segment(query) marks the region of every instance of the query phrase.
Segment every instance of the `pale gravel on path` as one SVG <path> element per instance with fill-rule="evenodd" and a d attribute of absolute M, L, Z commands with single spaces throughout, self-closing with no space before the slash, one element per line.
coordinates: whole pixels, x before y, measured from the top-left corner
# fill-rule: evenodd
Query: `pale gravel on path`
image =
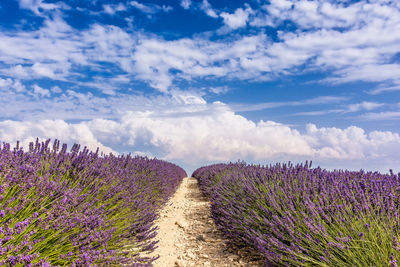
<path fill-rule="evenodd" d="M 225 267 L 242 266 L 262 266 L 261 261 L 256 259 L 250 250 L 242 249 L 237 251 L 227 248 L 221 235 L 210 216 L 210 203 L 202 196 L 195 178 L 184 178 L 181 184 L 174 195 L 160 212 L 160 217 L 156 220 L 156 224 L 159 228 L 157 238 L 159 240 L 158 247 L 150 256 L 160 255 L 160 258 L 154 262 L 154 267 L 172 267 L 176 266 L 180 267 L 193 266 Z"/>

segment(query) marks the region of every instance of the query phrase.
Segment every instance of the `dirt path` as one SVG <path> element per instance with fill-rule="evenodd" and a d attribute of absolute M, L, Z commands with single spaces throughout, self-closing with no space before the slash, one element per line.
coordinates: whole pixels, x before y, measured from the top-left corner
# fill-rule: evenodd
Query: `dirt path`
<path fill-rule="evenodd" d="M 160 257 L 154 264 L 155 267 L 172 267 L 176 266 L 180 267 L 193 266 L 213 266 L 217 267 L 222 266 L 263 266 L 260 262 L 253 261 L 248 251 L 242 249 L 234 253 L 231 249 L 227 248 L 210 216 L 210 204 L 202 195 L 199 189 L 196 178 L 185 178 L 175 194 L 160 213 L 160 217 L 156 222 L 159 228 L 157 237 L 160 241 L 156 250 L 152 255 L 160 255 Z"/>

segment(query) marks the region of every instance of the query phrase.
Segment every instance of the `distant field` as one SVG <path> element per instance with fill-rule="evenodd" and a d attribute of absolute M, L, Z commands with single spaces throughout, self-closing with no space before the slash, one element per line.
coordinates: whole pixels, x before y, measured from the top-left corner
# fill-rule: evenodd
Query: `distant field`
<path fill-rule="evenodd" d="M 144 257 L 143 252 L 153 251 L 155 244 L 154 238 L 156 234 L 153 223 L 159 209 L 174 192 L 186 173 L 183 169 L 173 164 L 159 160 L 140 157 L 103 155 L 83 149 L 76 145 L 68 152 L 65 144 L 59 150 L 59 142 L 55 141 L 51 150 L 48 141 L 44 143 L 37 142 L 30 145 L 29 151 L 24 151 L 18 148 L 11 149 L 9 144 L 3 144 L 0 149 L 0 265 L 15 266 L 97 266 L 111 265 L 118 266 L 123 264 L 150 263 L 153 259 Z"/>
<path fill-rule="evenodd" d="M 218 227 L 230 241 L 232 246 L 240 247 L 245 246 L 254 248 L 267 262 L 281 266 L 395 266 L 400 258 L 399 231 L 400 227 L 399 207 L 400 187 L 400 176 L 392 173 L 387 175 L 362 171 L 356 172 L 341 170 L 329 171 L 318 168 L 311 168 L 311 164 L 298 165 L 286 164 L 277 164 L 273 166 L 256 166 L 243 163 L 209 165 L 198 169 L 192 175 L 198 179 L 202 191 L 207 195 L 211 202 L 212 216 Z"/>

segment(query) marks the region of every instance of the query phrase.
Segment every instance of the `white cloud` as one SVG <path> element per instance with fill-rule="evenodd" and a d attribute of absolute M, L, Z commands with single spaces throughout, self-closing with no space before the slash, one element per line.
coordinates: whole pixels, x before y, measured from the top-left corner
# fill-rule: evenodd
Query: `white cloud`
<path fill-rule="evenodd" d="M 21 78 L 25 79 L 30 77 L 26 68 L 19 64 L 17 65 L 12 67 L 8 69 L 2 70 L 3 73 L 9 75 L 13 77 Z"/>
<path fill-rule="evenodd" d="M 33 90 L 33 95 L 36 97 L 50 97 L 50 91 L 39 86 L 35 84 L 32 86 Z"/>
<path fill-rule="evenodd" d="M 0 88 L 9 88 L 13 83 L 12 79 L 9 78 L 5 79 L 0 78 Z"/>
<path fill-rule="evenodd" d="M 18 86 L 21 85 L 18 80 L 6 79 L 0 79 L 0 119 L 13 118 L 17 120 L 37 120 L 50 119 L 77 120 L 89 120 L 97 118 L 116 119 L 128 111 L 138 111 L 150 108 L 155 111 L 164 110 L 181 110 L 182 106 L 188 105 L 193 106 L 200 104 L 204 104 L 204 99 L 199 95 L 187 92 L 171 91 L 169 95 L 161 95 L 154 97 L 146 97 L 141 94 L 130 93 L 115 93 L 111 95 L 103 96 L 99 96 L 79 89 L 73 90 L 66 88 L 62 89 L 56 86 L 51 87 L 50 89 L 36 84 L 36 86 L 31 88 L 30 92 L 26 92 L 25 87 L 19 90 Z M 36 94 L 33 92 L 36 87 Z M 46 97 L 49 93 L 51 97 Z M 42 92 L 43 98 L 39 93 Z M 98 85 L 101 86 L 100 80 Z"/>
<path fill-rule="evenodd" d="M 343 112 L 343 109 L 332 109 L 330 110 L 323 110 L 317 111 L 299 112 L 295 113 L 292 115 L 299 116 L 317 116 L 329 114 L 334 113 L 339 113 Z"/>
<path fill-rule="evenodd" d="M 32 67 L 32 69 L 37 75 L 46 77 L 51 78 L 55 78 L 55 75 L 52 68 L 50 68 L 50 67 L 40 63 L 35 63 Z"/>
<path fill-rule="evenodd" d="M 225 24 L 229 27 L 233 29 L 237 29 L 243 27 L 245 27 L 248 20 L 249 16 L 252 12 L 251 8 L 249 7 L 248 7 L 244 10 L 241 8 L 236 9 L 234 13 L 232 14 L 224 12 L 221 12 L 220 15 L 223 19 Z"/>
<path fill-rule="evenodd" d="M 122 70 L 133 74 L 133 61 L 131 57 L 136 41 L 136 36 L 129 34 L 120 28 L 115 26 L 105 26 L 94 24 L 89 29 L 82 31 L 78 31 L 72 28 L 58 16 L 54 15 L 51 19 L 47 18 L 41 28 L 35 31 L 21 32 L 0 32 L 0 73 L 11 78 L 16 78 L 21 80 L 46 78 L 53 80 L 62 80 L 74 83 L 78 83 L 79 78 L 84 77 L 79 69 L 83 66 L 90 69 L 95 72 L 101 71 L 110 72 L 109 67 L 102 64 L 109 63 Z M 132 80 L 129 79 L 124 82 L 128 83 Z M 114 76 L 118 77 L 119 73 Z"/>
<path fill-rule="evenodd" d="M 111 153 L 118 154 L 117 152 L 108 147 L 101 144 L 93 135 L 91 130 L 84 123 L 76 124 L 69 124 L 62 120 L 46 120 L 31 122 L 33 121 L 22 121 L 24 122 L 7 120 L 0 122 L 0 139 L 2 142 L 6 142 L 14 144 L 19 140 L 24 149 L 28 149 L 30 142 L 34 142 L 38 136 L 42 141 L 50 138 L 53 140 L 57 139 L 68 144 L 70 149 L 74 143 L 78 143 L 89 148 L 89 149 L 94 150 L 98 147 L 105 153 Z"/>
<path fill-rule="evenodd" d="M 211 92 L 218 95 L 220 94 L 224 94 L 228 92 L 231 89 L 227 86 L 219 86 L 215 87 L 210 87 L 209 90 Z"/>
<path fill-rule="evenodd" d="M 383 84 L 372 90 L 371 90 L 367 92 L 373 95 L 378 94 L 380 94 L 386 92 L 400 91 L 400 85 L 387 85 Z"/>
<path fill-rule="evenodd" d="M 14 80 L 10 78 L 5 78 L 7 79 L 0 78 L 0 90 L 2 90 L 6 91 L 10 90 L 14 91 L 18 93 L 24 92 L 26 89 L 25 85 L 24 85 L 18 80 Z"/>
<path fill-rule="evenodd" d="M 45 79 L 68 81 L 76 84 L 85 75 L 81 73 L 82 66 L 94 72 L 105 72 L 115 76 L 120 75 L 109 69 L 116 68 L 128 77 L 127 84 L 133 80 L 140 80 L 163 92 L 173 89 L 177 80 L 191 81 L 198 78 L 259 81 L 273 80 L 280 76 L 297 75 L 309 71 L 328 71 L 333 74 L 322 81 L 328 83 L 345 83 L 355 81 L 377 82 L 388 84 L 398 84 L 400 80 L 399 64 L 390 61 L 398 51 L 400 40 L 400 10 L 392 3 L 359 1 L 347 5 L 321 1 L 273 1 L 257 10 L 246 5 L 230 14 L 225 12 L 220 13 L 213 8 L 207 0 L 203 0 L 199 4 L 201 9 L 213 17 L 222 16 L 225 23 L 233 29 L 243 27 L 248 23 L 254 26 L 254 19 L 262 20 L 264 14 L 268 19 L 268 25 L 277 26 L 284 20 L 290 20 L 300 28 L 295 32 L 278 32 L 278 41 L 272 39 L 264 33 L 260 32 L 239 36 L 222 36 L 216 40 L 211 40 L 205 35 L 197 35 L 192 38 L 182 38 L 169 41 L 143 32 L 128 31 L 116 26 L 95 24 L 90 25 L 86 30 L 78 31 L 67 24 L 57 12 L 45 18 L 41 28 L 33 31 L 17 32 L 1 31 L 0 36 L 0 73 L 11 78 L 22 80 L 47 78 Z M 131 1 L 128 6 L 139 9 L 148 14 L 171 9 L 167 6 L 141 3 L 137 1 Z M 21 0 L 21 5 L 27 8 L 41 7 L 45 2 Z M 122 4 L 105 6 L 112 12 L 124 9 Z M 101 90 L 107 94 L 114 94 L 118 87 L 112 86 Z M 97 81 L 89 81 L 94 85 Z"/>
<path fill-rule="evenodd" d="M 40 15 L 42 11 L 46 11 L 53 10 L 60 8 L 68 9 L 67 5 L 61 2 L 57 3 L 58 4 L 50 3 L 46 3 L 42 1 L 44 0 L 19 0 L 19 5 L 21 8 L 28 9 L 32 11 L 37 15 Z"/>
<path fill-rule="evenodd" d="M 362 119 L 369 120 L 399 120 L 400 118 L 400 111 L 387 111 L 383 112 L 371 112 L 358 116 Z"/>
<path fill-rule="evenodd" d="M 5 74 L 22 79 L 39 78 L 45 77 L 53 79 L 63 79 L 70 74 L 72 63 L 79 64 L 87 63 L 84 55 L 82 51 L 82 43 L 75 31 L 70 28 L 71 27 L 59 18 L 56 18 L 50 21 L 46 21 L 44 26 L 40 30 L 29 32 L 8 33 L 4 32 L 0 33 L 0 61 L 6 66 L 2 65 L 0 71 Z M 7 68 L 8 64 L 11 68 Z"/>
<path fill-rule="evenodd" d="M 265 35 L 261 34 L 256 36 L 243 37 L 237 40 L 226 43 L 224 41 L 218 42 L 213 42 L 201 39 L 183 39 L 168 41 L 152 38 L 147 39 L 143 38 L 140 43 L 136 48 L 133 58 L 135 63 L 134 68 L 137 73 L 137 77 L 148 82 L 154 87 L 162 91 L 166 92 L 173 83 L 175 78 L 183 78 L 188 80 L 199 77 L 225 77 L 236 79 L 256 79 L 268 77 L 264 72 L 271 71 L 271 65 L 277 59 L 272 59 L 264 53 L 269 41 Z M 171 70 L 178 70 L 177 74 L 170 73 Z M 275 71 L 281 71 L 281 68 L 277 67 Z"/>
<path fill-rule="evenodd" d="M 214 18 L 218 18 L 218 16 L 216 12 L 212 7 L 208 1 L 207 0 L 203 0 L 201 5 L 200 8 L 209 16 Z"/>
<path fill-rule="evenodd" d="M 339 70 L 334 72 L 338 77 L 327 78 L 326 81 L 343 83 L 344 82 L 359 81 L 378 82 L 391 81 L 391 80 L 395 81 L 399 81 L 397 77 L 400 77 L 400 64 L 373 64 L 369 65 L 358 66 L 356 69 L 354 66 L 350 66 L 344 69 Z"/>
<path fill-rule="evenodd" d="M 138 9 L 144 13 L 150 14 L 154 14 L 161 11 L 166 12 L 173 10 L 173 7 L 164 5 L 160 6 L 156 4 L 143 4 L 136 1 L 132 1 L 131 0 L 130 5 Z"/>
<path fill-rule="evenodd" d="M 323 115 L 335 113 L 342 113 L 342 114 L 355 112 L 364 111 L 369 111 L 385 106 L 385 104 L 384 103 L 380 103 L 364 101 L 360 103 L 347 104 L 340 108 L 332 109 L 327 109 L 316 111 L 298 112 L 293 115 L 301 115 L 310 116 Z M 360 118 L 362 118 L 366 115 L 364 114 L 357 116 Z M 304 103 L 308 102 L 309 101 L 304 101 Z M 315 102 L 316 105 L 319 102 Z M 328 104 L 329 102 L 325 102 Z M 331 102 L 332 104 L 334 101 Z"/>
<path fill-rule="evenodd" d="M 56 93 L 61 93 L 62 91 L 62 89 L 58 86 L 55 86 L 51 87 L 51 92 Z"/>
<path fill-rule="evenodd" d="M 181 0 L 180 5 L 181 3 L 181 6 L 185 9 L 189 9 L 192 3 L 191 0 Z"/>
<path fill-rule="evenodd" d="M 143 4 L 136 1 L 131 1 L 130 4 L 131 5 L 140 10 L 146 13 L 154 13 L 154 9 L 151 8 Z"/>
<path fill-rule="evenodd" d="M 14 80 L 14 82 L 13 86 L 16 92 L 20 93 L 25 91 L 26 89 L 25 85 L 23 84 L 18 80 Z"/>
<path fill-rule="evenodd" d="M 299 29 L 295 32 L 279 32 L 280 42 L 275 42 L 266 51 L 271 56 L 275 56 L 280 60 L 273 64 L 274 69 L 281 69 L 280 65 L 289 70 L 296 71 L 296 66 L 307 64 L 305 69 L 312 70 L 333 71 L 333 77 L 326 79 L 326 82 L 342 83 L 356 81 L 385 82 L 393 82 L 398 81 L 398 65 L 389 61 L 398 51 L 398 46 L 400 42 L 400 18 L 400 10 L 394 2 L 385 2 L 379 1 L 373 2 L 361 1 L 345 4 L 338 2 L 296 0 L 291 1 L 281 0 L 272 0 L 269 5 L 264 5 L 262 9 L 257 10 L 256 14 L 250 18 L 250 25 L 258 27 L 268 25 L 274 27 L 278 26 L 284 21 L 292 21 Z"/>
<path fill-rule="evenodd" d="M 127 8 L 124 4 L 120 3 L 117 5 L 112 5 L 106 4 L 108 5 L 103 5 L 103 8 L 104 12 L 110 15 L 113 15 L 117 13 L 117 12 L 126 11 L 127 9 Z"/>
<path fill-rule="evenodd" d="M 98 146 L 104 151 L 117 151 L 121 152 L 138 151 L 146 151 L 157 157 L 190 165 L 202 164 L 207 162 L 243 159 L 248 161 L 268 163 L 279 161 L 303 161 L 309 159 L 331 166 L 335 161 L 343 165 L 335 164 L 336 168 L 356 168 L 367 167 L 387 171 L 388 168 L 394 168 L 400 164 L 397 155 L 400 148 L 400 134 L 391 132 L 375 131 L 367 133 L 361 128 L 353 126 L 344 129 L 334 128 L 320 128 L 313 124 L 309 124 L 303 133 L 289 126 L 271 121 L 253 122 L 235 113 L 226 105 L 220 102 L 208 104 L 199 96 L 175 92 L 176 97 L 168 99 L 158 99 L 159 107 L 153 102 L 152 109 L 143 105 L 136 110 L 129 111 L 129 106 L 114 119 L 94 119 L 77 123 L 67 123 L 63 120 L 7 121 L 0 122 L 0 140 L 8 142 L 22 141 L 26 143 L 35 138 L 57 138 L 65 142 L 78 142 L 93 149 Z"/>
<path fill-rule="evenodd" d="M 271 0 L 269 4 L 262 6 L 268 14 L 259 14 L 256 18 L 255 26 L 260 25 L 268 25 L 275 26 L 287 19 L 293 22 L 302 29 L 321 28 L 330 28 L 341 27 L 358 26 L 360 22 L 359 20 L 364 18 L 365 13 L 370 11 L 365 8 L 366 6 L 365 1 L 361 1 L 344 6 L 341 2 L 334 3 L 329 1 L 288 0 Z M 381 6 L 379 5 L 375 5 L 375 9 Z"/>
<path fill-rule="evenodd" d="M 362 110 L 371 110 L 384 106 L 384 104 L 380 103 L 364 101 L 364 102 L 359 103 L 355 104 L 352 104 L 348 106 L 348 112 L 354 112 Z"/>
<path fill-rule="evenodd" d="M 352 126 L 345 129 L 331 128 L 318 128 L 312 124 L 307 125 L 307 130 L 305 137 L 308 142 L 315 150 L 320 157 L 327 158 L 336 158 L 341 160 L 346 159 L 362 160 L 376 167 L 379 163 L 373 161 L 378 161 L 381 163 L 392 163 L 396 161 L 394 152 L 400 148 L 400 136 L 398 133 L 378 131 L 374 131 L 368 134 L 362 129 L 358 127 Z"/>
<path fill-rule="evenodd" d="M 243 111 L 254 111 L 268 109 L 281 107 L 296 106 L 302 106 L 317 105 L 326 104 L 339 103 L 349 99 L 347 97 L 327 96 L 321 96 L 313 98 L 306 99 L 299 101 L 295 101 L 273 102 L 255 103 L 237 104 L 233 103 L 229 105 L 233 110 L 238 112 Z M 306 115 L 303 113 L 297 113 L 297 115 Z M 313 113 L 312 115 L 318 115 Z M 342 111 L 344 110 L 339 110 Z"/>

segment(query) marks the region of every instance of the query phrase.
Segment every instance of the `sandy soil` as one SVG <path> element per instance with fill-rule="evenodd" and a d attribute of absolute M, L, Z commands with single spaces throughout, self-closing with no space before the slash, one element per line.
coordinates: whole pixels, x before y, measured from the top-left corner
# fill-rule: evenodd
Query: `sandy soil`
<path fill-rule="evenodd" d="M 156 222 L 159 228 L 157 237 L 160 241 L 156 250 L 152 255 L 160 255 L 160 257 L 154 264 L 155 267 L 165 267 L 208 266 L 212 267 L 227 266 L 262 266 L 261 262 L 256 260 L 250 251 L 243 249 L 236 251 L 226 246 L 224 241 L 210 216 L 210 204 L 202 195 L 199 189 L 196 178 L 185 178 L 175 194 L 160 213 L 160 217 Z"/>

